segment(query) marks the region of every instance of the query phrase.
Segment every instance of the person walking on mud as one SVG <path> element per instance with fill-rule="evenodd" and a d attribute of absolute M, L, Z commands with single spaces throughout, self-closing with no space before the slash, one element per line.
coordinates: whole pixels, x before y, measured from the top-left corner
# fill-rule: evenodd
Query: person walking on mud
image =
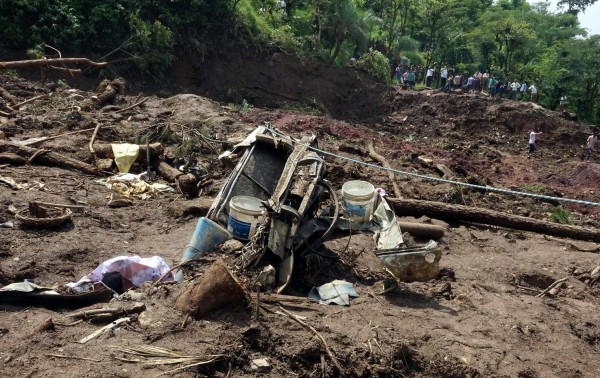
<path fill-rule="evenodd" d="M 584 160 L 589 161 L 593 153 L 593 149 L 597 140 L 597 132 L 593 132 L 593 134 L 588 137 L 586 143 L 586 148 Z"/>
<path fill-rule="evenodd" d="M 541 135 L 543 133 L 536 128 L 535 129 L 535 130 L 530 132 L 529 137 L 529 146 L 528 157 L 529 159 L 536 150 L 536 139 L 537 135 Z"/>

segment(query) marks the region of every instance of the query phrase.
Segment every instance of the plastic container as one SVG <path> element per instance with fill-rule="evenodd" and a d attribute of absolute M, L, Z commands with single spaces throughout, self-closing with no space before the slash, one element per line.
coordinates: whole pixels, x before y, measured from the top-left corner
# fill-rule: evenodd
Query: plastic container
<path fill-rule="evenodd" d="M 201 217 L 198 221 L 194 232 L 189 244 L 184 251 L 181 263 L 200 257 L 208 252 L 212 252 L 215 248 L 231 238 L 231 234 L 224 228 L 210 219 L 203 217 Z M 183 272 L 179 270 L 175 278 L 176 282 L 181 282 L 183 279 Z"/>
<path fill-rule="evenodd" d="M 342 187 L 342 201 L 345 214 L 350 220 L 360 222 L 366 222 L 370 220 L 373 212 L 373 204 L 375 192 L 375 188 L 371 183 L 364 181 L 357 180 L 346 182 Z"/>
<path fill-rule="evenodd" d="M 263 213 L 261 200 L 257 198 L 248 196 L 237 196 L 230 199 L 230 206 L 227 230 L 236 238 L 243 240 L 250 240 L 254 235 L 258 226 L 261 222 Z"/>

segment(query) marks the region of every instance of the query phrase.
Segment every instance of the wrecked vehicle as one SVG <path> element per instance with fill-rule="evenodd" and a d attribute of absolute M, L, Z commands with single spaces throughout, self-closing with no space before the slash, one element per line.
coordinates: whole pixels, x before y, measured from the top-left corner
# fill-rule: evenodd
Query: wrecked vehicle
<path fill-rule="evenodd" d="M 437 277 L 441 255 L 437 243 L 433 241 L 417 248 L 406 248 L 395 214 L 385 200 L 371 184 L 363 181 L 352 181 L 344 184 L 341 199 L 330 183 L 324 178 L 325 162 L 318 150 L 316 136 L 305 136 L 299 140 L 289 137 L 266 125 L 258 127 L 233 149 L 221 155 L 220 159 L 238 162 L 214 201 L 206 217 L 201 219 L 184 257 L 184 262 L 194 258 L 196 254 L 208 252 L 231 236 L 246 243 L 239 258 L 238 269 L 243 270 L 258 266 L 273 265 L 277 276 L 271 289 L 277 293 L 282 293 L 290 282 L 295 259 L 308 253 L 315 253 L 330 258 L 338 258 L 336 254 L 319 248 L 327 240 L 351 232 L 375 232 L 376 253 L 391 275 L 402 281 L 423 281 Z M 210 219 L 210 227 L 204 227 Z"/>

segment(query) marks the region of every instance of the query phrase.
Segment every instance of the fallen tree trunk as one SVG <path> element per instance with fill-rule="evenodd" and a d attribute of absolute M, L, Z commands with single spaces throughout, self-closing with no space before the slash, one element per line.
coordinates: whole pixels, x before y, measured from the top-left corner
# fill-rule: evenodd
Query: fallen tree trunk
<path fill-rule="evenodd" d="M 24 158 L 28 159 L 30 163 L 36 163 L 47 166 L 61 167 L 61 168 L 77 170 L 90 175 L 101 175 L 101 173 L 91 165 L 55 152 L 48 151 L 17 145 L 4 141 L 0 141 L 0 152 L 8 152 L 16 154 Z"/>
<path fill-rule="evenodd" d="M 114 159 L 114 155 L 111 143 L 101 143 L 97 142 L 92 145 L 96 157 L 104 159 Z M 161 143 L 153 143 L 149 145 L 150 155 L 152 158 L 157 157 L 163 154 L 164 149 Z M 145 161 L 147 156 L 147 145 L 140 145 L 139 153 L 136 161 Z"/>
<path fill-rule="evenodd" d="M 105 62 L 95 62 L 90 60 L 86 58 L 58 58 L 54 59 L 42 59 L 28 60 L 5 62 L 0 62 L 0 69 L 10 69 L 25 68 L 38 67 L 58 65 L 69 64 L 83 64 L 88 66 L 99 67 L 103 67 L 108 64 Z"/>
<path fill-rule="evenodd" d="M 187 195 L 191 197 L 196 197 L 199 192 L 198 186 L 198 182 L 197 177 L 192 174 L 186 174 L 172 167 L 164 161 L 160 161 L 157 169 L 160 175 L 168 181 L 172 182 L 177 183 L 179 189 L 182 193 Z"/>
<path fill-rule="evenodd" d="M 429 217 L 436 218 L 448 221 L 458 221 L 478 223 L 492 225 L 514 229 L 539 233 L 549 235 L 588 241 L 600 242 L 600 231 L 576 226 L 559 224 L 501 212 L 479 208 L 428 201 L 388 198 L 389 202 L 399 216 L 419 216 L 426 215 Z"/>

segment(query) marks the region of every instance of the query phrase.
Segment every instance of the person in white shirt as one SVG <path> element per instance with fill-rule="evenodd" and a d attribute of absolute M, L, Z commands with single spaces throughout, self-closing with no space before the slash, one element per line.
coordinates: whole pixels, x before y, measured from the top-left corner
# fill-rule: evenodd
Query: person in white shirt
<path fill-rule="evenodd" d="M 597 133 L 595 132 L 587 138 L 586 145 L 586 154 L 585 159 L 587 162 L 591 158 L 595 144 L 597 141 Z"/>
<path fill-rule="evenodd" d="M 536 127 L 535 131 L 531 131 L 529 135 L 529 148 L 528 157 L 532 157 L 531 156 L 536 150 L 536 136 L 542 134 L 542 132 L 537 130 L 537 128 Z"/>
<path fill-rule="evenodd" d="M 446 87 L 446 83 L 448 76 L 448 71 L 447 66 L 444 66 L 441 71 L 440 75 L 441 79 L 441 88 L 445 88 Z"/>
<path fill-rule="evenodd" d="M 529 89 L 531 93 L 531 102 L 536 103 L 538 102 L 538 89 L 536 83 L 533 83 L 531 87 Z"/>
<path fill-rule="evenodd" d="M 426 86 L 430 88 L 433 80 L 434 70 L 432 67 L 427 70 L 426 79 Z"/>

